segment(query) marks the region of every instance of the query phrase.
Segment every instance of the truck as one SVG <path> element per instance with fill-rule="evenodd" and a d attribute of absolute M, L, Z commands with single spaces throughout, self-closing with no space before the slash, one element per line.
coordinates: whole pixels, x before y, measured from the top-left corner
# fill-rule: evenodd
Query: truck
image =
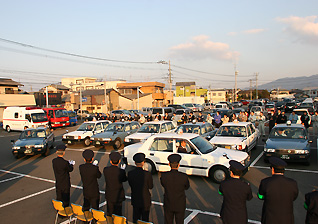
<path fill-rule="evenodd" d="M 70 125 L 69 118 L 68 114 L 65 108 L 57 107 L 52 107 L 48 108 L 43 108 L 44 112 L 45 112 L 48 119 L 49 125 L 52 128 L 62 127 L 66 127 Z"/>
<path fill-rule="evenodd" d="M 5 129 L 8 133 L 12 130 L 17 131 L 22 131 L 28 128 L 31 128 L 44 127 L 48 125 L 48 119 L 44 111 L 39 107 L 8 107 L 4 109 L 3 116 L 3 129 Z"/>

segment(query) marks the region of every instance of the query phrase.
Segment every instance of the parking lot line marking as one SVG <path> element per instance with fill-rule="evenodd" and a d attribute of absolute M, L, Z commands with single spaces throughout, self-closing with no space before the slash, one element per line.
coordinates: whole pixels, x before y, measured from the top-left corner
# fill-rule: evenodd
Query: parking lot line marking
<path fill-rule="evenodd" d="M 39 180 L 51 183 L 55 183 L 55 181 L 47 179 L 24 174 L 11 171 L 4 170 L 0 169 L 0 172 L 8 173 L 18 175 L 22 177 L 27 177 L 33 179 Z M 199 212 L 196 214 L 204 214 L 217 217 L 219 217 L 221 216 L 217 213 L 210 212 L 198 210 L 196 209 L 186 208 L 187 211 L 191 211 L 194 215 L 195 213 L 192 212 Z M 46 192 L 52 190 L 56 188 L 54 187 L 53 187 L 46 190 L 30 195 L 20 199 L 18 199 L 12 202 L 10 202 L 10 204 L 32 197 Z M 152 204 L 156 205 L 163 206 L 163 204 L 162 202 L 152 201 Z M 79 189 L 83 189 L 83 187 L 81 186 L 75 185 L 71 185 L 71 187 Z M 261 224 L 260 223 L 259 221 L 251 220 L 247 220 L 251 223 Z M 0 208 L 9 205 L 9 203 L 5 203 L 7 204 L 0 205 Z M 100 204 L 100 207 L 106 204 L 106 202 L 104 202 Z M 126 199 L 131 199 L 131 196 L 125 196 Z M 105 194 L 105 191 L 100 191 L 101 194 Z M 65 222 L 68 223 L 68 221 Z"/>
<path fill-rule="evenodd" d="M 21 175 L 18 176 L 10 178 L 0 181 L 0 183 L 1 183 L 13 180 L 19 178 L 24 177 Z"/>
<path fill-rule="evenodd" d="M 194 210 L 191 214 L 190 212 L 190 215 L 185 218 L 187 219 L 184 219 L 184 224 L 187 224 L 193 220 L 198 213 L 199 215 L 199 211 L 198 210 Z"/>
<path fill-rule="evenodd" d="M 255 160 L 251 163 L 250 167 L 253 167 L 258 161 L 262 156 L 264 152 L 262 151 Z"/>
<path fill-rule="evenodd" d="M 309 173 L 313 173 L 318 174 L 318 171 L 311 170 L 307 170 L 293 169 L 288 169 L 288 168 L 284 170 L 288 171 L 297 172 Z M 258 166 L 253 166 L 253 168 L 266 169 L 270 169 L 270 167 Z"/>
<path fill-rule="evenodd" d="M 4 204 L 0 205 L 0 208 L 2 208 L 9 205 L 19 202 L 23 200 L 31 198 L 40 194 L 45 193 L 54 189 L 55 189 L 55 187 L 51 187 L 51 188 L 35 193 L 21 198 L 15 200 Z"/>

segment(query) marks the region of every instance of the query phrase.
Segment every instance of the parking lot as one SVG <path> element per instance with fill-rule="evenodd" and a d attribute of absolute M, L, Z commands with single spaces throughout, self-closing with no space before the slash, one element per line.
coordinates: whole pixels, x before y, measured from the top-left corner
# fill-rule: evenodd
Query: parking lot
<path fill-rule="evenodd" d="M 54 222 L 56 213 L 52 205 L 51 199 L 55 198 L 54 175 L 51 162 L 55 155 L 55 150 L 52 150 L 49 156 L 45 157 L 40 156 L 26 157 L 15 159 L 11 152 L 11 139 L 16 140 L 20 133 L 16 132 L 7 133 L 1 130 L 0 135 L 1 150 L 0 153 L 0 211 L 3 223 L 7 223 L 11 222 L 18 223 L 43 223 Z M 187 207 L 184 223 L 222 223 L 219 214 L 222 202 L 222 198 L 218 193 L 218 189 L 219 185 L 214 183 L 208 178 L 194 176 L 190 176 L 190 189 L 186 192 L 187 198 Z M 293 163 L 289 164 L 285 175 L 298 181 L 299 195 L 294 204 L 295 223 L 304 223 L 306 212 L 303 207 L 304 199 L 304 195 L 318 185 L 317 177 L 318 173 L 317 156 L 317 136 L 311 136 L 312 143 L 311 146 L 312 153 L 309 167 L 303 164 Z M 270 175 L 269 165 L 263 161 L 262 154 L 263 146 L 264 142 L 260 140 L 256 148 L 252 153 L 252 163 L 249 171 L 243 178 L 251 184 L 254 198 L 247 203 L 249 223 L 260 223 L 262 206 L 262 201 L 257 199 L 257 192 L 260 180 Z M 82 156 L 82 151 L 88 148 L 92 149 L 95 153 L 95 157 L 99 162 L 100 171 L 109 164 L 108 155 L 114 148 L 99 149 L 91 146 L 89 148 L 79 144 L 68 147 L 66 152 L 65 159 L 71 159 L 76 161 L 74 170 L 71 174 L 71 202 L 83 205 L 82 186 L 78 166 L 84 162 Z M 153 206 L 151 207 L 150 220 L 155 223 L 163 223 L 163 189 L 160 184 L 160 173 L 153 176 L 154 182 L 154 188 L 152 191 L 152 196 Z M 130 203 L 130 189 L 127 182 L 125 184 L 126 200 L 123 207 L 123 213 L 129 221 L 132 221 L 132 207 Z M 101 192 L 100 209 L 105 211 L 105 200 L 104 196 L 105 182 L 102 176 L 99 180 L 99 184 Z M 54 130 L 56 138 L 56 143 L 61 141 L 62 134 L 66 132 L 66 128 Z M 59 223 L 65 223 L 66 219 L 59 219 Z M 71 131 L 77 127 L 67 128 Z M 127 167 L 128 172 L 132 167 Z M 120 150 L 124 150 L 122 146 Z"/>

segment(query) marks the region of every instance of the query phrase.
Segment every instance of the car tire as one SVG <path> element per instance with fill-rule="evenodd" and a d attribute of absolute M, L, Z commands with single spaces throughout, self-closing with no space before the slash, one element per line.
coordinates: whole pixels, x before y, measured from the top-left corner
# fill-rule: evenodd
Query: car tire
<path fill-rule="evenodd" d="M 230 174 L 227 168 L 222 166 L 215 166 L 210 169 L 209 176 L 214 182 L 219 184 L 223 181 L 229 178 L 230 176 Z"/>
<path fill-rule="evenodd" d="M 85 144 L 83 145 L 87 147 L 90 146 L 90 138 L 86 137 L 88 138 L 85 138 L 83 143 Z"/>
<path fill-rule="evenodd" d="M 10 126 L 8 124 L 6 127 L 6 131 L 9 133 L 11 130 Z"/>
<path fill-rule="evenodd" d="M 48 145 L 47 144 L 45 152 L 42 154 L 44 157 L 48 156 L 50 153 L 50 149 Z"/>
<path fill-rule="evenodd" d="M 151 174 L 155 174 L 157 172 L 156 168 L 154 164 L 151 160 L 147 159 L 146 158 L 144 165 L 144 170 L 145 170 L 151 173 Z"/>
<path fill-rule="evenodd" d="M 21 158 L 21 155 L 19 154 L 17 154 L 13 156 L 17 159 Z"/>
<path fill-rule="evenodd" d="M 268 157 L 264 157 L 264 161 L 265 163 L 269 163 L 269 158 Z"/>
<path fill-rule="evenodd" d="M 120 148 L 121 144 L 121 140 L 118 138 L 116 138 L 113 145 L 114 149 L 116 149 L 116 150 Z"/>

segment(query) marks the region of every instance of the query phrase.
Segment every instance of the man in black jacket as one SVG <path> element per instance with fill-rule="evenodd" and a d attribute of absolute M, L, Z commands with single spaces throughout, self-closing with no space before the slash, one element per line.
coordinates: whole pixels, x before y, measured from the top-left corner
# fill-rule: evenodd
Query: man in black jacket
<path fill-rule="evenodd" d="M 111 165 L 112 166 L 106 167 L 104 168 L 103 173 L 105 178 L 106 186 L 105 192 L 105 196 L 107 203 L 107 216 L 112 216 L 112 214 L 115 214 L 121 216 L 122 214 L 122 203 L 125 199 L 125 194 L 123 186 L 123 182 L 127 181 L 127 177 L 125 172 L 124 169 L 119 168 L 118 166 L 121 160 L 121 156 L 120 153 L 112 151 L 109 156 Z"/>
<path fill-rule="evenodd" d="M 173 224 L 173 221 L 175 218 L 176 224 L 184 224 L 184 219 L 186 204 L 186 199 L 185 190 L 189 189 L 190 185 L 187 175 L 178 171 L 179 165 L 181 158 L 180 154 L 172 154 L 168 156 L 169 164 L 171 168 L 171 171 L 163 172 L 160 179 L 161 180 L 161 184 L 164 188 L 164 214 L 165 224 Z"/>
<path fill-rule="evenodd" d="M 286 165 L 286 162 L 279 158 L 275 157 L 270 157 L 269 159 L 270 165 L 271 163 L 272 177 L 264 178 L 260 183 L 258 195 L 259 199 L 264 200 L 262 212 L 262 224 L 271 224 L 275 223 L 286 224 L 290 224 L 294 223 L 293 205 L 293 201 L 295 201 L 298 195 L 298 189 L 297 182 L 290 178 L 285 177 L 284 174 Z"/>
<path fill-rule="evenodd" d="M 223 196 L 223 202 L 220 214 L 222 219 L 223 223 L 231 224 L 242 223 L 247 223 L 248 221 L 246 202 L 253 198 L 251 188 L 249 184 L 240 179 L 241 176 L 245 167 L 240 163 L 234 160 L 230 160 L 230 170 L 231 178 L 222 182 L 221 183 L 219 189 L 219 194 Z"/>
<path fill-rule="evenodd" d="M 99 203 L 100 199 L 99 186 L 97 180 L 97 179 L 101 177 L 101 171 L 100 173 L 99 168 L 97 165 L 97 161 L 92 164 L 94 153 L 91 149 L 87 149 L 82 153 L 83 159 L 84 157 L 85 164 L 80 165 L 79 167 L 81 178 L 83 185 L 83 192 L 84 198 L 83 211 L 88 211 L 90 208 L 99 209 Z"/>
<path fill-rule="evenodd" d="M 133 207 L 133 223 L 137 223 L 137 220 L 140 219 L 147 222 L 149 221 L 149 214 L 151 203 L 151 194 L 149 190 L 153 188 L 153 181 L 151 173 L 147 171 L 143 170 L 143 167 L 145 159 L 145 153 L 137 153 L 132 157 L 136 164 L 136 168 L 128 173 L 128 181 L 131 188 L 131 203 Z"/>
<path fill-rule="evenodd" d="M 73 161 L 67 161 L 63 158 L 65 154 L 65 150 L 66 148 L 64 144 L 60 144 L 56 146 L 56 150 L 57 157 L 52 160 L 53 169 L 56 181 L 55 183 L 56 189 L 56 199 L 63 202 L 63 207 L 67 207 L 69 206 L 70 198 L 70 189 L 71 185 L 70 181 L 70 177 L 69 173 L 73 171 L 73 165 L 76 163 Z"/>
<path fill-rule="evenodd" d="M 305 194 L 305 201 L 304 206 L 307 211 L 305 223 L 308 224 L 317 224 L 318 222 L 318 192 L 317 190 L 313 190 L 312 192 Z"/>
<path fill-rule="evenodd" d="M 272 111 L 269 117 L 269 134 L 271 132 L 272 128 L 276 125 L 276 121 L 277 117 L 274 113 L 273 111 Z"/>

